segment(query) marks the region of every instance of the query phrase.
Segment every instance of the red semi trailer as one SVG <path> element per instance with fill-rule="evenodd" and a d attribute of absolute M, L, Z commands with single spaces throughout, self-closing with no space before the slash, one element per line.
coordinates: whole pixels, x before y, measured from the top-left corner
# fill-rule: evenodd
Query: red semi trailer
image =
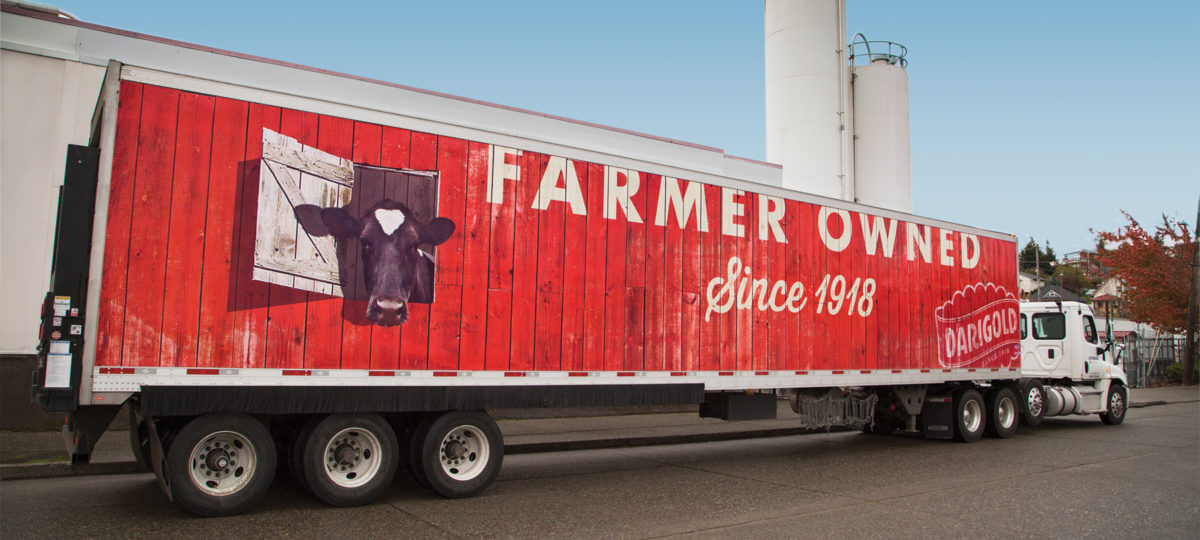
<path fill-rule="evenodd" d="M 678 155 L 657 163 L 645 157 L 655 149 L 740 165 L 716 150 L 578 123 L 570 124 L 614 136 L 612 145 L 533 137 L 511 130 L 438 121 L 436 106 L 423 118 L 218 80 L 111 62 L 98 107 L 91 147 L 72 147 L 62 199 L 53 280 L 43 312 L 43 364 L 34 377 L 34 400 L 49 410 L 68 410 L 73 459 L 84 461 L 122 403 L 132 405 L 134 449 L 158 474 L 166 493 L 191 511 L 212 516 L 241 512 L 262 497 L 282 459 L 320 499 L 336 505 L 366 504 L 387 487 L 403 458 L 420 482 L 447 497 L 471 496 L 490 484 L 502 461 L 503 443 L 487 409 L 697 403 L 703 415 L 732 419 L 772 417 L 782 395 L 815 426 L 849 425 L 877 431 L 916 429 L 932 437 L 977 440 L 986 429 L 1003 438 L 1014 432 L 1021 359 L 1015 244 L 1012 236 L 792 191 L 679 165 Z M 542 116 L 273 63 L 269 68 L 362 88 L 542 121 Z M 775 166 L 745 162 L 750 178 Z"/>

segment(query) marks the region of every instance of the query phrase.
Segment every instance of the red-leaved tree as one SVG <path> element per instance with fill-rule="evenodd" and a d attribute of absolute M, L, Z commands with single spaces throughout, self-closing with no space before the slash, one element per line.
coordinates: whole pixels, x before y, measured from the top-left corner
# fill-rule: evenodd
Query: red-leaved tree
<path fill-rule="evenodd" d="M 1162 331 L 1182 334 L 1186 328 L 1194 240 L 1186 223 L 1165 216 L 1152 233 L 1145 230 L 1128 212 L 1121 211 L 1129 223 L 1115 232 L 1101 231 L 1098 236 L 1105 248 L 1099 252 L 1100 262 L 1111 269 L 1111 273 L 1124 282 L 1123 300 L 1133 320 L 1150 324 Z"/>

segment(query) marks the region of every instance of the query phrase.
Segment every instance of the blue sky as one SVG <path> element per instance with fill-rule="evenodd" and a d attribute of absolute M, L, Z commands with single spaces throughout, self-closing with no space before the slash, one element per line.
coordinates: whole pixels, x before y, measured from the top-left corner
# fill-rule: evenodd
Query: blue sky
<path fill-rule="evenodd" d="M 916 214 L 1017 234 L 1022 244 L 1032 237 L 1063 253 L 1094 246 L 1093 229 L 1113 229 L 1122 224 L 1121 209 L 1150 226 L 1164 213 L 1194 224 L 1200 188 L 1200 1 L 1105 1 L 911 2 L 848 0 L 848 33 L 903 43 L 909 48 L 913 205 Z M 722 148 L 730 154 L 757 159 L 765 158 L 762 1 L 598 1 L 253 2 L 214 0 L 205 2 L 44 0 L 93 23 L 303 64 Z"/>

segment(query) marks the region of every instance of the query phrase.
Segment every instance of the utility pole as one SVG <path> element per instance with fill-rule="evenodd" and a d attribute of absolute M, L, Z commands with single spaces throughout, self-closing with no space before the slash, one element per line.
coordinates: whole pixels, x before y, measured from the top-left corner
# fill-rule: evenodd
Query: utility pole
<path fill-rule="evenodd" d="M 1183 384 L 1191 385 L 1196 383 L 1195 373 L 1198 351 L 1198 342 L 1200 331 L 1200 317 L 1198 313 L 1200 301 L 1200 199 L 1198 199 L 1197 214 L 1197 219 L 1193 228 L 1193 257 L 1191 265 L 1192 273 L 1188 307 L 1186 341 L 1186 355 L 1183 366 Z"/>

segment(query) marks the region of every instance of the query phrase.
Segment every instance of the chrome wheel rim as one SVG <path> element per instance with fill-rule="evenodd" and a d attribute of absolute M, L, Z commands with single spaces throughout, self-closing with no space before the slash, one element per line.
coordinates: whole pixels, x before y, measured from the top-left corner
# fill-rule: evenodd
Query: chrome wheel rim
<path fill-rule="evenodd" d="M 206 494 L 214 496 L 225 496 L 236 492 L 248 485 L 254 474 L 257 463 L 256 451 L 246 436 L 230 431 L 222 431 L 211 434 L 195 445 L 191 451 L 190 468 L 190 478 L 194 485 Z"/>
<path fill-rule="evenodd" d="M 972 399 L 967 401 L 964 405 L 962 413 L 962 424 L 967 432 L 972 433 L 978 431 L 982 422 L 981 406 L 977 400 Z"/>
<path fill-rule="evenodd" d="M 371 431 L 357 427 L 350 427 L 340 431 L 328 441 L 323 452 L 324 466 L 327 477 L 338 486 L 346 488 L 359 487 L 371 481 L 377 474 L 381 466 L 382 445 L 379 440 Z"/>
<path fill-rule="evenodd" d="M 439 448 L 439 460 L 444 473 L 451 478 L 458 481 L 468 481 L 480 475 L 485 469 L 490 456 L 490 447 L 486 437 L 480 429 L 474 426 L 465 425 L 454 428 L 443 439 Z"/>
<path fill-rule="evenodd" d="M 1110 414 L 1117 417 L 1123 416 L 1125 409 L 1124 400 L 1122 394 L 1119 390 L 1114 390 L 1110 396 Z"/>
<path fill-rule="evenodd" d="M 1027 407 L 1030 414 L 1035 417 L 1041 416 L 1044 404 L 1043 391 L 1039 388 L 1035 387 L 1029 389 L 1027 397 Z"/>
<path fill-rule="evenodd" d="M 997 425 L 1004 429 L 1007 429 L 1013 426 L 1016 420 L 1016 406 L 1013 400 L 1007 397 L 1003 397 L 999 401 L 997 408 L 997 417 L 996 419 Z"/>

